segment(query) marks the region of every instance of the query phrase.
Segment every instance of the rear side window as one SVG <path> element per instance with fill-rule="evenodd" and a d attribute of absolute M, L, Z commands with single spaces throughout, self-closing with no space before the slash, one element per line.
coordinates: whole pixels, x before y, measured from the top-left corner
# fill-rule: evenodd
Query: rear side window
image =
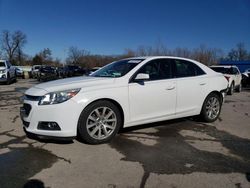
<path fill-rule="evenodd" d="M 190 77 L 204 75 L 205 73 L 200 67 L 191 62 L 183 60 L 179 60 L 178 59 L 174 60 L 176 77 L 178 78 L 183 77 Z"/>
<path fill-rule="evenodd" d="M 239 74 L 239 73 L 238 69 L 234 67 L 233 70 L 233 74 Z"/>

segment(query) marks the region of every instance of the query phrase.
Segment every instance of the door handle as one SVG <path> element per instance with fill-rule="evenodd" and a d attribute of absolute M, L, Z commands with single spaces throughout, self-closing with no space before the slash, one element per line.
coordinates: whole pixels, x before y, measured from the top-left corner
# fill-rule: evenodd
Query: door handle
<path fill-rule="evenodd" d="M 165 89 L 167 90 L 171 90 L 175 89 L 175 88 L 174 84 L 173 86 L 170 86 Z"/>
<path fill-rule="evenodd" d="M 201 86 L 206 85 L 206 83 L 200 83 Z"/>

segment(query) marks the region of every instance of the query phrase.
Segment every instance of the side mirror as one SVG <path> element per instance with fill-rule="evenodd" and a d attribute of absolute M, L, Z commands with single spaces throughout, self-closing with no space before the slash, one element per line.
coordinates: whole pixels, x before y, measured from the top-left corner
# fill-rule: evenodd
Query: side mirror
<path fill-rule="evenodd" d="M 134 80 L 135 81 L 137 82 L 142 81 L 149 80 L 150 78 L 149 74 L 141 73 L 137 74 L 137 75 Z"/>

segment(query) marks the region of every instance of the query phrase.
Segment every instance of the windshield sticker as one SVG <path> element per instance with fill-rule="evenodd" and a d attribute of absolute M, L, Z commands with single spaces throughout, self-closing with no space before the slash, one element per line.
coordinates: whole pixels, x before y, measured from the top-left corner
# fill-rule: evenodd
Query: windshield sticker
<path fill-rule="evenodd" d="M 118 77 L 121 76 L 121 73 L 116 72 L 118 73 L 113 73 L 113 76 L 117 77 L 118 75 Z"/>
<path fill-rule="evenodd" d="M 129 60 L 128 63 L 139 63 L 143 60 Z"/>

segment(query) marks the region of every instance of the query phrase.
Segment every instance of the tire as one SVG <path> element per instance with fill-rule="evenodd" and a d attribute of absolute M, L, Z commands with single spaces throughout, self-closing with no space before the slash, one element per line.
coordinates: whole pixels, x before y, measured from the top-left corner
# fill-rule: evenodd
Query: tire
<path fill-rule="evenodd" d="M 229 95 L 233 95 L 235 87 L 234 89 L 234 83 L 232 83 L 229 89 L 228 93 Z"/>
<path fill-rule="evenodd" d="M 240 93 L 242 89 L 242 85 L 241 83 L 238 87 L 237 85 L 236 92 Z"/>
<path fill-rule="evenodd" d="M 103 100 L 102 100 L 95 102 L 86 107 L 82 112 L 79 118 L 78 125 L 78 134 L 83 141 L 89 144 L 100 144 L 108 142 L 116 135 L 122 124 L 122 118 L 121 113 L 119 109 L 116 105 L 111 102 Z"/>
<path fill-rule="evenodd" d="M 11 75 L 7 74 L 7 79 L 6 84 L 9 85 L 10 85 L 11 81 L 10 76 Z"/>
<path fill-rule="evenodd" d="M 206 98 L 203 104 L 202 109 L 200 115 L 201 118 L 206 122 L 213 122 L 217 120 L 219 116 L 221 111 L 222 101 L 220 97 L 215 93 L 210 93 Z"/>
<path fill-rule="evenodd" d="M 16 72 L 13 79 L 14 83 L 18 82 L 17 81 L 17 77 Z"/>

